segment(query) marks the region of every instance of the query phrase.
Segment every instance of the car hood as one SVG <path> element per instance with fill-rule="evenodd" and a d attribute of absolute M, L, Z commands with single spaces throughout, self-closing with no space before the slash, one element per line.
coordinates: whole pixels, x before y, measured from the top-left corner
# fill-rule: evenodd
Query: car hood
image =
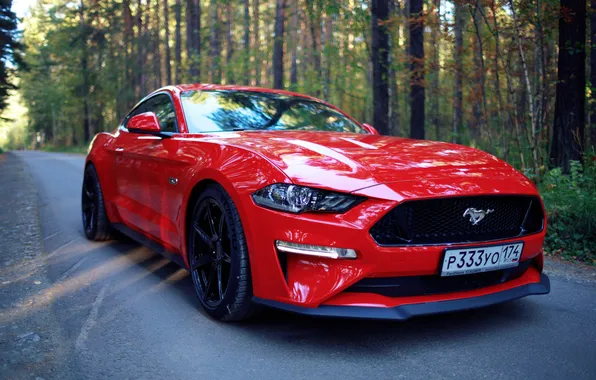
<path fill-rule="evenodd" d="M 489 154 L 473 148 L 448 143 L 423 140 L 414 140 L 387 136 L 343 133 L 276 131 L 220 133 L 210 136 L 223 144 L 241 147 L 261 155 L 282 170 L 294 183 L 349 192 L 377 185 L 403 181 L 437 179 L 442 178 L 468 179 L 477 177 L 502 179 L 512 177 L 518 180 L 526 178 L 503 161 Z"/>

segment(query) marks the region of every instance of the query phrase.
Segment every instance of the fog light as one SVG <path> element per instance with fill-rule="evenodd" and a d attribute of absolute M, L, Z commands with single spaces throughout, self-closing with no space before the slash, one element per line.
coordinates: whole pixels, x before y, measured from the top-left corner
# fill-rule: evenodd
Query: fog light
<path fill-rule="evenodd" d="M 299 254 L 323 257 L 335 259 L 353 259 L 357 258 L 356 251 L 352 249 L 340 248 L 314 245 L 300 244 L 276 240 L 275 243 L 277 249 L 282 252 Z"/>

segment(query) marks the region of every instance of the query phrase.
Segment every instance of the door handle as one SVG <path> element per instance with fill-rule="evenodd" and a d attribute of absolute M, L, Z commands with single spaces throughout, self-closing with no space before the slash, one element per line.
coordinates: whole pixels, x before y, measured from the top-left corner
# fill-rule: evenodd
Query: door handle
<path fill-rule="evenodd" d="M 120 147 L 119 147 L 115 148 L 116 153 L 117 152 L 121 152 L 124 151 L 124 148 Z"/>

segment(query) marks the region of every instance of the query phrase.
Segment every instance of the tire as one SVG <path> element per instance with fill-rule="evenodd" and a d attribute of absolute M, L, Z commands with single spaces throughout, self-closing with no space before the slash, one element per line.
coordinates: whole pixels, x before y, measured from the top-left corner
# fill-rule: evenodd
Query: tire
<path fill-rule="evenodd" d="M 249 256 L 245 236 L 240 217 L 232 199 L 222 187 L 216 184 L 207 186 L 198 198 L 192 208 L 192 218 L 188 227 L 187 239 L 190 268 L 193 284 L 202 307 L 212 318 L 223 321 L 240 321 L 248 319 L 253 315 L 257 308 L 252 302 L 252 285 Z"/>
<path fill-rule="evenodd" d="M 113 237 L 111 226 L 105 210 L 103 195 L 95 167 L 91 164 L 86 167 L 84 174 L 81 199 L 83 228 L 86 238 L 94 241 L 102 241 L 111 240 Z"/>

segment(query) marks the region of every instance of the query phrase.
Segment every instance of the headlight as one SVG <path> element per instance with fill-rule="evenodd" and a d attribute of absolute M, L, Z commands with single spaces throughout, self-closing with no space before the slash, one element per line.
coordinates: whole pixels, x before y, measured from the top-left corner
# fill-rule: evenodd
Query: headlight
<path fill-rule="evenodd" d="M 341 213 L 345 212 L 365 199 L 364 197 L 356 196 L 289 184 L 272 184 L 251 194 L 253 199 L 258 205 L 265 207 L 294 213 L 309 212 L 318 212 Z"/>

